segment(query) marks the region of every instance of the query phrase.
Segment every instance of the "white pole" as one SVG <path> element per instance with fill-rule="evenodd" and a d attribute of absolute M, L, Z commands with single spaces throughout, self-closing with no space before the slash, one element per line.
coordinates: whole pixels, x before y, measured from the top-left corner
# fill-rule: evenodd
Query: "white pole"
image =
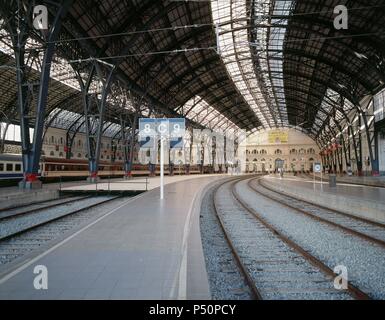
<path fill-rule="evenodd" d="M 316 184 L 315 173 L 316 175 L 315 170 L 315 165 L 313 165 L 313 187 L 315 192 L 316 188 Z"/>
<path fill-rule="evenodd" d="M 161 149 L 160 166 L 160 199 L 163 200 L 164 198 L 164 139 L 165 138 L 161 137 Z"/>

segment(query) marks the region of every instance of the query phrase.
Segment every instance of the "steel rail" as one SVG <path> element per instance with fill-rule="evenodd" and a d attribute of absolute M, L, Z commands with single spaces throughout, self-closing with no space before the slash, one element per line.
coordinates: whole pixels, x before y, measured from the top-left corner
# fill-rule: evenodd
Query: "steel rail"
<path fill-rule="evenodd" d="M 49 224 L 56 221 L 75 214 L 82 212 L 100 205 L 110 202 L 119 198 L 121 198 L 121 196 L 117 196 L 110 199 L 105 200 L 88 206 L 80 209 L 75 210 L 70 212 L 54 218 L 47 221 L 36 224 L 13 233 L 3 237 L 0 237 L 0 244 L 2 240 L 3 241 L 8 240 L 12 238 L 23 234 L 28 231 L 30 231 Z"/>
<path fill-rule="evenodd" d="M 54 201 L 59 199 L 50 199 L 48 200 L 47 200 L 35 202 L 30 203 L 17 206 L 12 207 L 2 208 L 0 210 L 0 215 L 3 212 L 7 211 L 20 209 L 33 205 L 37 205 L 46 203 Z M 70 196 L 65 196 L 61 199 L 67 198 Z M 1 188 L 0 186 L 0 190 L 1 192 Z"/>
<path fill-rule="evenodd" d="M 214 207 L 215 214 L 219 222 L 219 224 L 224 235 L 226 241 L 235 259 L 237 265 L 242 274 L 242 275 L 251 291 L 254 300 L 262 300 L 262 296 L 256 286 L 255 282 L 250 274 L 247 270 L 247 267 L 243 264 L 242 260 L 237 251 L 226 229 L 223 221 L 219 213 L 218 206 L 216 199 L 216 195 L 221 185 L 215 188 L 213 199 Z M 237 183 L 240 179 L 231 183 L 233 184 Z"/>
<path fill-rule="evenodd" d="M 243 200 L 241 198 L 235 189 L 235 183 L 233 186 L 232 193 L 235 199 L 240 203 L 243 208 L 247 211 L 261 223 L 281 240 L 304 257 L 308 261 L 313 265 L 318 268 L 326 275 L 333 278 L 337 275 L 330 268 L 321 261 L 312 255 L 296 243 L 291 240 L 270 224 L 263 218 L 260 215 L 255 209 L 251 207 Z M 347 290 L 351 296 L 358 300 L 370 300 L 369 296 L 358 288 L 354 286 L 348 281 L 348 288 Z"/>
<path fill-rule="evenodd" d="M 253 187 L 250 180 L 248 183 L 249 188 L 255 192 L 286 207 L 287 207 L 296 211 L 319 222 L 322 222 L 346 232 L 350 234 L 361 238 L 372 243 L 385 247 L 385 241 L 378 239 L 340 224 L 318 216 L 304 209 L 302 209 L 264 193 L 257 189 Z M 287 197 L 299 202 L 302 202 L 320 209 L 329 211 L 354 220 L 367 223 L 373 226 L 379 227 L 383 228 L 385 233 L 385 227 L 383 224 L 374 222 L 369 220 L 344 213 L 336 210 L 332 210 L 328 208 L 306 201 L 297 198 L 278 191 L 264 185 L 258 179 L 258 183 L 261 187 L 266 189 L 279 195 Z"/>
<path fill-rule="evenodd" d="M 63 205 L 73 202 L 74 200 L 79 201 L 92 197 L 93 196 L 85 196 L 83 197 L 68 197 L 64 198 L 62 202 L 37 208 L 29 210 L 23 211 L 8 215 L 0 216 L 0 222 L 3 222 L 7 220 L 12 219 L 17 217 L 35 213 L 43 210 L 50 209 Z M 2 211 L 3 212 L 16 210 L 18 208 L 10 208 L 10 209 Z M 57 201 L 61 199 L 56 199 L 58 200 L 54 200 L 52 201 Z M 38 205 L 38 203 L 34 204 L 32 205 Z"/>

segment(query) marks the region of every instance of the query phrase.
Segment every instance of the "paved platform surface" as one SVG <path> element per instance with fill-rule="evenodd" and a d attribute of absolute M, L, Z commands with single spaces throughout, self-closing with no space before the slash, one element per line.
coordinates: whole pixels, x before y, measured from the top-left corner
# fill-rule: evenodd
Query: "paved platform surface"
<path fill-rule="evenodd" d="M 192 179 L 169 184 L 165 188 L 165 200 L 160 201 L 158 189 L 147 192 L 114 209 L 68 238 L 59 243 L 41 255 L 20 266 L 0 279 L 0 299 L 7 299 L 209 299 L 210 295 L 199 229 L 200 202 L 204 189 L 211 183 L 229 176 L 216 176 L 194 177 Z M 48 290 L 36 290 L 33 285 L 36 276 L 33 272 L 37 265 L 47 266 L 48 272 Z"/>
<path fill-rule="evenodd" d="M 309 191 L 313 191 L 317 192 L 328 193 L 335 195 L 346 197 L 352 197 L 360 199 L 376 201 L 385 203 L 385 188 L 381 188 L 369 186 L 354 185 L 350 184 L 338 183 L 336 188 L 330 188 L 327 180 L 322 182 L 318 180 L 314 182 L 312 178 L 298 177 L 292 176 L 292 175 L 281 178 L 277 175 L 272 175 L 265 178 L 266 179 L 271 179 L 277 182 L 277 181 L 289 187 L 291 185 L 295 185 L 300 187 L 309 189 Z"/>

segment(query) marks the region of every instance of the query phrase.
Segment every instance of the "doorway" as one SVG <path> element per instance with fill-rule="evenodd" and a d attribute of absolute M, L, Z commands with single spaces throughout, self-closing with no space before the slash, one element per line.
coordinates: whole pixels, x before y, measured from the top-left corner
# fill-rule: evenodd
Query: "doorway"
<path fill-rule="evenodd" d="M 275 162 L 275 171 L 278 172 L 280 168 L 282 170 L 284 167 L 284 160 L 278 159 L 276 159 Z"/>

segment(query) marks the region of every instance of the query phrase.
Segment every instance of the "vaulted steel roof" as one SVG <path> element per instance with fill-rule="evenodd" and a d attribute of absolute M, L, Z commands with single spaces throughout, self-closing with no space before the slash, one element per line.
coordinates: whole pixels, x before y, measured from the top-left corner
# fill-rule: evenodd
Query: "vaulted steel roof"
<path fill-rule="evenodd" d="M 62 30 L 57 45 L 57 58 L 66 60 L 67 64 L 82 75 L 87 75 L 87 62 L 96 59 L 115 66 L 114 90 L 111 99 L 116 99 L 117 110 L 124 103 L 117 93 L 121 88 L 134 93 L 140 103 L 167 116 L 191 116 L 190 120 L 214 127 L 236 127 L 252 131 L 268 128 L 297 126 L 316 140 L 330 125 L 330 118 L 341 119 L 366 95 L 372 95 L 383 89 L 385 82 L 385 5 L 382 0 L 363 1 L 315 0 L 221 0 L 210 1 L 140 0 L 107 1 L 75 0 L 63 22 Z M 75 89 L 53 81 L 51 90 L 58 91 L 49 95 L 58 99 L 52 102 L 50 112 L 60 106 L 71 114 L 81 112 L 80 100 Z M 13 90 L 8 88 L 13 70 L 0 69 L 2 99 L 1 108 L 6 111 L 12 103 Z M 349 30 L 336 30 L 333 25 L 335 6 L 345 4 L 349 10 Z M 12 59 L 3 52 L 0 58 L 2 64 L 12 64 Z M 4 7 L 12 8 L 16 1 L 4 1 Z"/>
<path fill-rule="evenodd" d="M 209 2 L 177 1 L 156 1 L 76 1 L 70 10 L 70 16 L 64 26 L 70 37 L 94 37 L 81 42 L 83 47 L 92 48 L 92 53 L 117 66 L 119 70 L 119 79 L 124 79 L 138 94 L 146 96 L 155 104 L 174 110 L 179 108 L 194 97 L 199 96 L 217 110 L 236 123 L 240 128 L 250 130 L 261 124 L 242 96 L 227 73 L 224 65 L 216 51 L 216 39 Z M 108 34 L 117 36 L 99 37 Z M 73 55 L 73 59 L 79 59 Z"/>
<path fill-rule="evenodd" d="M 374 94 L 384 87 L 384 70 L 382 65 L 384 61 L 385 19 L 384 15 L 385 9 L 383 1 L 356 1 L 320 0 L 294 1 L 287 26 L 283 50 L 283 81 L 289 121 L 292 125 L 300 124 L 309 131 L 313 137 L 317 137 L 329 118 L 320 115 L 325 113 L 332 116 L 339 99 L 333 99 L 337 94 L 351 102 L 344 106 L 346 113 L 365 96 Z M 335 30 L 333 23 L 335 15 L 333 11 L 336 6 L 344 3 L 348 8 L 348 30 Z M 329 103 L 334 100 L 334 104 Z"/>

